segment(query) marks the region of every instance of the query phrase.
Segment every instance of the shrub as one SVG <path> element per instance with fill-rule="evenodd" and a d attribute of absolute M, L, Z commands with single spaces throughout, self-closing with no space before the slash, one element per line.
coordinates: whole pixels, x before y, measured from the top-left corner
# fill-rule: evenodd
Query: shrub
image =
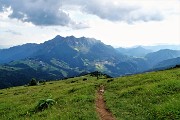
<path fill-rule="evenodd" d="M 112 76 L 105 74 L 106 78 L 114 78 Z"/>
<path fill-rule="evenodd" d="M 77 81 L 72 80 L 71 83 L 75 83 Z"/>
<path fill-rule="evenodd" d="M 83 78 L 83 81 L 86 81 L 87 79 L 88 78 Z"/>
<path fill-rule="evenodd" d="M 176 65 L 175 68 L 180 68 L 180 65 Z"/>
<path fill-rule="evenodd" d="M 29 86 L 33 86 L 38 85 L 38 83 L 35 78 L 32 78 L 31 82 L 30 80 Z"/>
<path fill-rule="evenodd" d="M 52 99 L 47 99 L 45 100 L 40 100 L 38 104 L 35 108 L 35 112 L 42 111 L 48 108 L 53 105 L 54 105 L 55 101 Z"/>
<path fill-rule="evenodd" d="M 38 82 L 42 85 L 45 85 L 46 83 L 46 81 L 42 80 Z"/>
<path fill-rule="evenodd" d="M 114 81 L 112 80 L 114 79 L 111 79 L 107 80 L 107 83 Z"/>
<path fill-rule="evenodd" d="M 98 80 L 99 78 L 102 74 L 101 72 L 97 71 L 90 73 L 90 76 L 93 76 L 97 77 Z"/>
<path fill-rule="evenodd" d="M 46 85 L 46 82 L 43 82 L 40 84 L 45 85 Z"/>

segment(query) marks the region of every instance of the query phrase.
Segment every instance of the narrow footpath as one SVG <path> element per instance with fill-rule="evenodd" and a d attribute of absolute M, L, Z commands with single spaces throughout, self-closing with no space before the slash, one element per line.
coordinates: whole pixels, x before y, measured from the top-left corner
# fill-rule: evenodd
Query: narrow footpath
<path fill-rule="evenodd" d="M 103 97 L 104 91 L 105 90 L 103 85 L 101 85 L 97 92 L 96 107 L 96 111 L 98 112 L 100 120 L 115 120 L 115 119 L 110 111 L 108 111 L 108 109 L 106 107 L 105 102 Z"/>

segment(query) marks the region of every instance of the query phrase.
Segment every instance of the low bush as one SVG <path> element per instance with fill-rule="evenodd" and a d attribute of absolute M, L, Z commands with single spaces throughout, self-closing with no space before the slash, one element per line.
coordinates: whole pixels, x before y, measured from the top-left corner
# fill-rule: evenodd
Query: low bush
<path fill-rule="evenodd" d="M 112 80 L 114 79 L 111 79 L 107 80 L 107 83 L 114 81 Z"/>
<path fill-rule="evenodd" d="M 33 86 L 38 85 L 38 83 L 35 78 L 32 78 L 31 82 L 30 80 L 29 86 Z"/>
<path fill-rule="evenodd" d="M 55 104 L 55 101 L 52 99 L 48 99 L 44 100 L 40 100 L 36 107 L 35 108 L 35 112 L 43 111 L 44 110 Z"/>
<path fill-rule="evenodd" d="M 83 78 L 83 81 L 86 81 L 87 79 L 88 78 Z"/>

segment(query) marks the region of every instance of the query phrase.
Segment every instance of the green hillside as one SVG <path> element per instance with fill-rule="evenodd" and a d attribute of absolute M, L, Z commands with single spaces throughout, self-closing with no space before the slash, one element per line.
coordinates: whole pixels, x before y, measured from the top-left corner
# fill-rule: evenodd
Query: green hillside
<path fill-rule="evenodd" d="M 119 78 L 114 80 L 111 84 L 106 84 L 106 89 L 105 95 L 106 103 L 109 109 L 111 110 L 118 120 L 122 119 L 135 120 L 148 120 L 146 119 L 155 120 L 162 120 L 166 119 L 173 120 L 180 119 L 180 68 L 175 68 L 177 69 L 155 72 L 149 73 L 136 75 L 132 76 Z"/>
<path fill-rule="evenodd" d="M 28 119 L 37 120 L 41 119 L 52 120 L 99 120 L 98 115 L 96 111 L 95 100 L 96 102 L 96 92 L 100 85 L 105 85 L 105 90 L 104 99 L 109 110 L 113 113 L 117 120 L 133 120 L 138 119 L 136 120 L 151 119 L 149 120 L 160 119 L 158 120 L 167 119 L 171 120 L 174 119 L 179 119 L 180 117 L 180 68 L 176 68 L 174 69 L 148 73 L 118 78 L 109 78 L 107 79 L 102 76 L 98 79 L 89 75 L 75 78 L 71 78 L 67 80 L 46 82 L 47 83 L 43 85 L 33 86 L 24 86 L 16 87 L 5 89 L 0 90 L 0 120 L 21 120 Z M 41 99 L 52 99 L 56 102 L 52 106 L 44 110 L 40 111 L 35 111 L 35 108 Z"/>

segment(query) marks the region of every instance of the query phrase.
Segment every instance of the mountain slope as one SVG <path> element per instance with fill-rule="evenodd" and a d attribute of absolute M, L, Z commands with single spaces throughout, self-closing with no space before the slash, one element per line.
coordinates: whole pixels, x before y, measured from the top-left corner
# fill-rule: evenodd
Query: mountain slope
<path fill-rule="evenodd" d="M 78 77 L 69 79 L 62 81 L 56 81 L 46 82 L 45 84 L 41 84 L 37 86 L 23 86 L 0 90 L 0 119 L 4 120 L 9 119 L 17 120 L 32 119 L 37 119 L 54 120 L 58 119 L 67 120 L 71 120 L 88 119 L 99 120 L 95 108 L 96 92 L 101 85 L 104 85 L 105 89 L 104 97 L 106 102 L 107 109 L 112 112 L 112 113 L 117 120 L 126 119 L 140 120 L 141 119 L 150 119 L 152 120 L 157 119 L 159 120 L 164 119 L 168 120 L 177 119 L 180 117 L 180 100 L 180 68 L 173 69 L 162 71 L 148 73 L 129 76 L 116 78 L 107 78 L 103 76 L 100 76 L 99 79 L 89 74 L 85 76 Z M 33 112 L 33 111 L 40 100 L 49 98 L 55 100 L 55 104 L 45 110 L 37 112 Z"/>
<path fill-rule="evenodd" d="M 176 50 L 162 49 L 164 50 L 158 50 L 160 51 L 150 53 L 145 56 L 145 57 L 148 61 L 151 66 L 153 66 L 160 62 L 162 62 L 162 61 L 174 58 L 180 57 L 180 51 Z"/>
<path fill-rule="evenodd" d="M 49 61 L 50 60 L 53 58 L 63 61 L 67 63 L 72 67 L 83 66 L 83 61 L 87 59 L 87 60 L 91 62 L 98 61 L 103 61 L 108 60 L 114 62 L 113 60 L 121 61 L 125 59 L 127 57 L 117 52 L 113 47 L 105 45 L 105 44 L 101 42 L 94 39 L 87 38 L 83 37 L 79 38 L 74 38 L 76 37 L 71 36 L 64 38 L 60 36 L 56 36 L 55 38 L 42 44 L 41 46 L 42 46 L 40 50 L 33 56 L 36 58 L 40 58 L 40 59 Z"/>
<path fill-rule="evenodd" d="M 157 64 L 152 68 L 156 69 L 160 69 L 161 68 L 162 69 L 174 67 L 176 65 L 180 65 L 180 57 L 175 58 L 166 60 L 165 60 Z"/>
<path fill-rule="evenodd" d="M 143 57 L 147 54 L 153 51 L 151 51 L 151 50 L 143 48 L 144 47 L 138 46 L 140 47 L 130 48 L 116 48 L 119 52 L 125 55 L 137 57 Z"/>
<path fill-rule="evenodd" d="M 180 50 L 180 44 L 178 45 L 161 45 L 147 46 L 142 46 L 143 48 L 151 50 L 155 52 L 156 51 L 158 51 L 164 49 L 178 50 Z"/>
<path fill-rule="evenodd" d="M 180 68 L 176 68 L 176 69 L 147 73 L 143 74 L 133 75 L 133 76 L 117 78 L 106 83 L 105 92 L 105 98 L 106 104 L 108 109 L 113 113 L 117 120 L 127 119 L 128 120 L 160 120 L 164 119 L 169 120 L 173 120 L 171 119 L 178 120 L 180 117 L 180 100 L 179 102 L 180 96 Z"/>
<path fill-rule="evenodd" d="M 0 119 L 3 120 L 11 119 L 16 120 L 33 119 L 37 120 L 41 119 L 48 120 L 68 120 L 89 119 L 98 120 L 98 118 L 95 109 L 94 111 L 95 105 L 94 106 L 95 96 L 95 92 L 96 88 L 94 83 L 91 81 L 96 77 L 92 77 L 88 76 L 86 77 L 81 77 L 69 79 L 65 81 L 59 81 L 47 82 L 43 85 L 33 86 L 27 86 L 15 87 L 13 88 L 0 90 Z M 41 101 L 45 99 L 51 99 L 55 100 L 55 104 L 51 107 L 50 107 L 46 110 L 35 112 L 34 111 L 39 101 Z M 83 81 L 83 79 L 88 77 L 88 81 Z"/>
<path fill-rule="evenodd" d="M 92 38 L 87 38 L 83 37 L 79 38 L 75 38 L 74 36 L 62 37 L 58 35 L 53 39 L 40 44 L 27 44 L 20 46 L 13 47 L 9 49 L 5 49 L 0 51 L 0 62 L 5 64 L 0 65 L 0 80 L 2 84 L 1 89 L 3 85 L 4 86 L 15 86 L 19 85 L 26 84 L 33 78 L 40 80 L 48 80 L 63 79 L 67 77 L 77 76 L 83 72 L 87 72 L 100 71 L 109 75 L 115 77 L 127 74 L 132 74 L 142 72 L 149 68 L 148 64 L 145 59 L 138 59 L 124 55 L 120 53 L 115 49 L 112 46 L 106 45 L 100 41 Z M 15 70 L 11 70 L 12 67 Z M 17 80 L 22 79 L 19 81 Z"/>
<path fill-rule="evenodd" d="M 0 64 L 3 63 L 7 63 L 11 61 L 24 59 L 30 57 L 38 51 L 39 47 L 39 45 L 37 44 L 26 44 L 24 45 L 12 47 L 8 49 L 4 49 L 0 50 Z"/>

